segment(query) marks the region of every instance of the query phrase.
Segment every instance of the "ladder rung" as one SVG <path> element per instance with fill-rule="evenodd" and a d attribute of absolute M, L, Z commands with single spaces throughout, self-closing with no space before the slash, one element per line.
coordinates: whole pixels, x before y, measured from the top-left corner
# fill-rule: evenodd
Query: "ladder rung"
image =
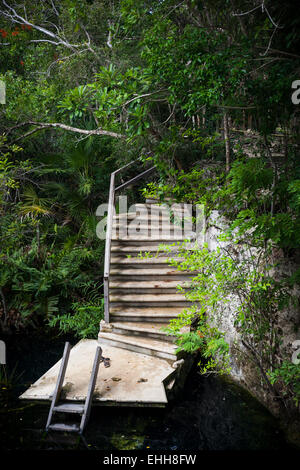
<path fill-rule="evenodd" d="M 57 431 L 75 432 L 79 432 L 80 428 L 79 425 L 75 424 L 68 424 L 60 423 L 57 423 L 49 425 L 48 429 L 50 430 Z"/>
<path fill-rule="evenodd" d="M 64 403 L 61 404 L 56 406 L 55 406 L 53 410 L 54 412 L 73 413 L 79 414 L 83 414 L 84 408 L 84 404 Z"/>

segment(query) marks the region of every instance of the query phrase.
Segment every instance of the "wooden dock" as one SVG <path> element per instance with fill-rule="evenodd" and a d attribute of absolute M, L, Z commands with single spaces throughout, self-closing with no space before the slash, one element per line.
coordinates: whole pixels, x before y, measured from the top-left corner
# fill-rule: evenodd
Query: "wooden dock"
<path fill-rule="evenodd" d="M 171 391 L 175 383 L 175 379 L 181 368 L 181 364 L 175 369 L 169 361 L 165 359 L 110 346 L 103 346 L 103 355 L 110 358 L 110 367 L 105 368 L 102 362 L 100 365 L 93 400 L 93 405 L 97 405 L 145 407 L 164 407 L 168 402 L 167 394 Z M 64 400 L 72 402 L 85 402 L 95 353 L 98 342 L 94 340 L 80 340 L 71 350 L 63 388 Z M 23 400 L 49 402 L 52 398 L 61 362 L 59 361 L 19 397 Z"/>

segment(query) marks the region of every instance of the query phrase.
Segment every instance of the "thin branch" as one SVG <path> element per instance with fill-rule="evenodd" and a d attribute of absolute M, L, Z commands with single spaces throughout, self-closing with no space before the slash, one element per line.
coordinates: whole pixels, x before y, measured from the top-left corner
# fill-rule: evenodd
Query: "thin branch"
<path fill-rule="evenodd" d="M 108 36 L 107 41 L 106 43 L 109 48 L 112 49 L 113 45 L 112 47 L 112 34 L 111 27 L 111 23 L 108 19 L 108 28 L 109 26 L 108 32 Z"/>
<path fill-rule="evenodd" d="M 261 8 L 262 12 L 266 12 L 267 15 L 273 25 L 276 29 L 279 28 L 283 28 L 283 26 L 280 26 L 275 23 L 268 10 L 266 6 L 264 0 L 261 4 L 248 11 L 240 13 L 232 13 L 232 16 L 236 16 L 238 17 L 242 16 L 247 15 Z"/>
<path fill-rule="evenodd" d="M 2 302 L 3 308 L 4 320 L 1 320 L 2 327 L 6 326 L 7 320 L 7 309 L 6 302 L 2 287 L 0 287 L 0 294 Z"/>
<path fill-rule="evenodd" d="M 250 75 L 255 72 L 262 68 L 264 68 L 264 67 L 269 65 L 270 64 L 275 61 L 280 60 L 280 59 L 276 57 L 274 58 L 273 58 L 267 62 L 265 62 L 257 68 L 253 70 L 252 70 L 246 75 Z M 260 54 L 263 55 L 265 54 Z"/>
<path fill-rule="evenodd" d="M 95 51 L 91 46 L 91 40 L 90 36 L 88 32 L 84 26 L 84 25 L 81 24 L 81 26 L 85 33 L 87 37 L 88 41 L 88 42 L 89 43 L 85 44 L 88 48 L 88 50 L 92 52 L 99 61 L 99 57 L 98 55 Z M 96 73 L 96 71 L 92 66 L 94 73 Z"/>
<path fill-rule="evenodd" d="M 178 8 L 185 3 L 186 0 L 183 0 L 183 1 L 176 5 L 172 8 L 170 9 L 166 15 L 164 15 L 163 19 L 167 18 L 167 16 L 169 16 L 174 10 Z"/>
<path fill-rule="evenodd" d="M 53 1 L 54 0 L 51 0 L 51 3 L 53 10 L 58 17 L 59 15 L 59 14 L 57 10 Z"/>
<path fill-rule="evenodd" d="M 69 55 L 61 58 L 59 58 L 52 62 L 49 66 L 46 72 L 45 73 L 47 77 L 49 77 L 51 72 L 51 70 L 55 65 L 61 61 L 65 61 L 71 58 L 72 56 L 82 54 L 80 53 L 86 52 L 91 50 L 88 47 L 87 49 L 83 49 L 79 51 L 76 51 Z"/>
<path fill-rule="evenodd" d="M 175 103 L 171 112 L 168 118 L 163 122 L 162 123 L 162 124 L 166 124 L 171 118 L 174 114 L 176 106 L 176 103 Z"/>
<path fill-rule="evenodd" d="M 279 27 L 275 27 L 270 38 L 268 45 L 265 51 L 266 52 L 260 53 L 260 56 L 265 56 L 269 52 L 272 41 L 273 38 L 278 28 Z"/>
<path fill-rule="evenodd" d="M 218 108 L 231 109 L 255 109 L 256 107 L 255 105 L 249 106 L 234 106 L 218 105 L 214 105 Z"/>
<path fill-rule="evenodd" d="M 63 124 L 64 123 L 47 123 L 31 121 L 27 121 L 16 125 L 9 129 L 5 134 L 8 135 L 15 130 L 29 125 L 37 126 L 33 129 L 32 129 L 26 133 L 14 140 L 16 142 L 25 138 L 43 129 L 56 128 L 62 129 L 70 132 L 77 133 L 89 136 L 93 135 L 106 136 L 117 138 L 126 138 L 125 135 L 110 131 L 104 130 L 99 128 L 91 130 L 82 129 Z"/>
<path fill-rule="evenodd" d="M 264 4 L 264 10 L 266 11 L 267 15 L 269 18 L 271 22 L 276 29 L 280 28 L 281 30 L 283 27 L 284 26 L 280 26 L 275 23 L 270 14 L 266 6 Z"/>
<path fill-rule="evenodd" d="M 262 7 L 262 4 L 261 4 L 256 7 L 248 11 L 240 13 L 233 13 L 232 11 L 232 16 L 242 16 L 247 15 L 258 9 Z"/>
<path fill-rule="evenodd" d="M 135 96 L 136 97 L 132 98 L 124 103 L 122 106 L 123 108 L 132 102 L 138 99 L 145 97 L 151 96 L 158 93 L 162 91 L 166 91 L 166 89 L 161 89 L 154 92 L 144 94 Z"/>
<path fill-rule="evenodd" d="M 300 55 L 295 54 L 287 52 L 272 48 L 269 48 L 269 51 L 272 53 L 277 53 L 289 56 L 289 57 L 293 57 L 299 59 L 300 57 Z M 260 46 L 253 46 L 259 49 L 264 49 L 264 47 Z"/>

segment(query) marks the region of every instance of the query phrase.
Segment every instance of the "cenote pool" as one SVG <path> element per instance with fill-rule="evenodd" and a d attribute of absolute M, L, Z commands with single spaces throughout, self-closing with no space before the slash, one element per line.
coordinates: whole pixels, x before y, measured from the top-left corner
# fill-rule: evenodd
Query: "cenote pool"
<path fill-rule="evenodd" d="M 66 449 L 125 450 L 148 449 L 169 451 L 194 450 L 286 450 L 294 448 L 287 443 L 276 419 L 261 405 L 244 390 L 229 382 L 215 376 L 203 377 L 199 375 L 196 367 L 192 370 L 182 394 L 165 409 L 150 409 L 97 407 L 93 408 L 90 420 L 85 432 L 85 443 L 77 438 L 54 434 L 46 436 L 44 430 L 49 408 L 49 404 L 45 405 L 20 402 L 17 398 L 26 388 L 61 358 L 65 341 L 70 341 L 73 345 L 78 341 L 69 337 L 44 338 L 37 334 L 27 336 L 18 335 L 7 339 L 7 369 L 9 374 L 16 365 L 12 386 L 2 381 L 0 393 L 0 450 L 52 450 Z"/>

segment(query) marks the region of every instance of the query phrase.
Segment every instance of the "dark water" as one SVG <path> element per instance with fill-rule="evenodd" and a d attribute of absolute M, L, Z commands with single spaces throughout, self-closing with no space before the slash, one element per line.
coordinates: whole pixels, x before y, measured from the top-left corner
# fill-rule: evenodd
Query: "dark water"
<path fill-rule="evenodd" d="M 69 437 L 59 434 L 45 435 L 44 430 L 50 405 L 31 404 L 18 401 L 17 396 L 54 364 L 62 355 L 65 340 L 70 340 L 73 345 L 77 342 L 72 338 L 60 337 L 45 340 L 36 334 L 29 337 L 15 337 L 7 340 L 7 367 L 9 371 L 17 364 L 17 374 L 23 372 L 22 378 L 15 377 L 14 387 L 7 386 L 0 391 L 0 449 L 12 450 L 71 449 L 123 450 L 136 449 L 175 450 L 287 450 L 291 448 L 285 439 L 276 419 L 262 406 L 245 391 L 231 383 L 214 376 L 206 377 L 199 376 L 196 368 L 192 371 L 181 395 L 165 409 L 151 409 L 96 407 L 92 409 L 91 418 L 85 432 L 86 443 L 80 440 L 75 436 Z"/>

